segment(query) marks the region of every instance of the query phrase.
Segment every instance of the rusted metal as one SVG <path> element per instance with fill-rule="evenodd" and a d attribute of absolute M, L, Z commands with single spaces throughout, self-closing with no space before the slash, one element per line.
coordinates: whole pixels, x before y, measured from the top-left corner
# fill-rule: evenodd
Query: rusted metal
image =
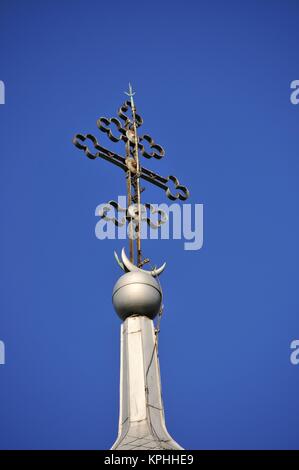
<path fill-rule="evenodd" d="M 177 177 L 171 175 L 164 177 L 140 165 L 140 155 L 148 159 L 162 159 L 165 155 L 165 151 L 149 134 L 138 135 L 138 129 L 143 125 L 143 118 L 137 113 L 134 98 L 135 93 L 129 83 L 129 90 L 126 94 L 130 97 L 118 110 L 118 118 L 114 117 L 110 118 L 100 117 L 97 121 L 97 126 L 99 130 L 106 134 L 111 141 L 116 143 L 121 141 L 125 143 L 125 157 L 102 146 L 93 134 L 76 134 L 73 139 L 74 145 L 85 153 L 88 158 L 92 159 L 101 158 L 112 163 L 125 171 L 127 180 L 127 208 L 133 203 L 137 203 L 136 245 L 137 257 L 137 266 L 141 268 L 149 259 L 142 259 L 141 242 L 141 225 L 142 221 L 141 206 L 141 193 L 145 190 L 140 185 L 140 178 L 164 190 L 168 198 L 173 201 L 178 200 L 185 201 L 189 196 L 189 191 L 185 186 L 181 185 Z M 104 209 L 102 215 L 107 220 L 112 220 L 117 225 L 121 225 L 128 220 L 129 224 L 132 219 L 126 208 L 122 208 L 114 201 L 110 201 L 106 206 L 111 205 L 118 211 L 126 212 L 121 222 L 115 218 L 110 218 Z M 146 221 L 152 228 L 156 228 L 166 221 L 164 213 L 158 211 L 160 218 L 157 224 L 152 223 L 150 217 L 146 217 Z M 134 243 L 133 236 L 130 232 L 130 261 L 134 264 Z M 144 205 L 153 213 L 152 206 L 148 203 Z M 129 230 L 133 231 L 132 223 Z M 170 188 L 174 185 L 174 190 Z"/>
<path fill-rule="evenodd" d="M 128 168 L 126 163 L 126 159 L 118 154 L 107 149 L 100 145 L 98 141 L 94 135 L 90 134 L 82 135 L 84 134 L 76 134 L 73 139 L 73 144 L 78 148 L 84 151 L 86 156 L 91 159 L 101 158 L 112 163 L 127 172 Z M 164 177 L 142 166 L 140 169 L 140 178 L 145 180 L 164 190 L 166 192 L 166 196 L 173 201 L 178 199 L 184 201 L 188 199 L 190 195 L 188 188 L 185 186 L 180 184 L 179 179 L 172 175 Z M 174 194 L 167 183 L 172 180 L 177 191 Z M 96 151 L 97 152 L 93 152 L 87 142 L 90 141 Z"/>

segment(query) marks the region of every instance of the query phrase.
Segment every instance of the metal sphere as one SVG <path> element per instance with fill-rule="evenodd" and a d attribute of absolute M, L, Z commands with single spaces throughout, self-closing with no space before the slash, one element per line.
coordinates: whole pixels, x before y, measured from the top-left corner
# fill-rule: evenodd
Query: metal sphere
<path fill-rule="evenodd" d="M 162 291 L 157 281 L 149 274 L 135 271 L 133 272 L 129 272 L 120 277 L 116 283 L 113 289 L 112 301 L 115 309 L 120 318 L 124 321 L 128 316 L 135 315 L 141 315 L 146 316 L 152 319 L 159 313 L 162 301 Z"/>

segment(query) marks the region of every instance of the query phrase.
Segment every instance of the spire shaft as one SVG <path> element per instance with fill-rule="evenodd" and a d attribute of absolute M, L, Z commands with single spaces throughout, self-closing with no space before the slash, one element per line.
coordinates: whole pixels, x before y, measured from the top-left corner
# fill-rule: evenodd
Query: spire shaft
<path fill-rule="evenodd" d="M 161 390 L 160 370 L 156 344 L 156 338 L 153 321 L 144 316 L 135 316 L 126 318 L 121 328 L 121 359 L 120 382 L 120 411 L 118 436 L 111 450 L 135 450 L 165 449 L 182 450 L 181 446 L 171 438 L 166 428 Z"/>

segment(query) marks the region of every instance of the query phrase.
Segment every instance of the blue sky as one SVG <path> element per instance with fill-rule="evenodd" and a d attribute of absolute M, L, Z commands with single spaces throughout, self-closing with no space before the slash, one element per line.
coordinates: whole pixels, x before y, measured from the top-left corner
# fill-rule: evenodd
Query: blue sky
<path fill-rule="evenodd" d="M 125 192 L 121 171 L 105 162 L 88 160 L 70 142 L 76 132 L 99 134 L 95 122 L 101 116 L 115 116 L 130 80 L 136 90 L 136 105 L 144 120 L 143 129 L 166 149 L 166 157 L 161 161 L 144 161 L 145 165 L 165 175 L 174 174 L 190 188 L 192 204 L 204 203 L 204 245 L 200 251 L 185 251 L 181 240 L 145 242 L 146 254 L 157 264 L 167 261 L 167 269 L 161 278 L 165 299 L 165 310 L 161 326 L 160 353 L 163 392 L 168 430 L 181 445 L 190 449 L 299 448 L 299 366 L 290 364 L 290 342 L 299 338 L 298 303 L 298 176 L 299 172 L 298 145 L 299 106 L 290 104 L 290 82 L 298 78 L 299 3 L 295 1 L 155 1 L 147 5 L 140 2 L 62 1 L 1 1 L 0 33 L 1 55 L 0 78 L 6 85 L 6 104 L 0 106 L 1 140 L 1 293 L 0 338 L 6 345 L 6 364 L 0 367 L 0 447 L 7 449 L 109 449 L 117 435 L 119 366 L 119 321 L 111 305 L 111 291 L 120 272 L 113 258 L 113 250 L 124 246 L 121 240 L 99 241 L 94 235 L 96 206 Z M 151 202 L 166 202 L 164 193 L 155 188 L 145 190 Z"/>

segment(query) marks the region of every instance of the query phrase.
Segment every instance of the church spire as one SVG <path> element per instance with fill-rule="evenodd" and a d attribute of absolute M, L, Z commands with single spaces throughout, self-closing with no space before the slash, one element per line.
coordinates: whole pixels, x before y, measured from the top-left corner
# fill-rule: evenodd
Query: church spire
<path fill-rule="evenodd" d="M 162 311 L 162 291 L 158 276 L 165 270 L 166 262 L 158 268 L 144 269 L 144 265 L 149 262 L 149 258 L 143 258 L 141 248 L 141 215 L 144 207 L 151 210 L 152 206 L 148 203 L 141 205 L 141 194 L 145 188 L 140 188 L 140 179 L 144 180 L 164 190 L 170 200 L 186 200 L 189 196 L 189 190 L 174 176 L 164 177 L 142 166 L 139 157 L 161 159 L 165 154 L 164 149 L 147 134 L 138 136 L 138 129 L 143 123 L 142 117 L 137 113 L 132 86 L 129 83 L 128 100 L 118 109 L 118 119 L 102 117 L 97 120 L 97 126 L 112 142 L 125 142 L 125 157 L 107 149 L 100 144 L 95 136 L 89 133 L 75 135 L 73 142 L 76 147 L 84 151 L 85 155 L 91 159 L 102 158 L 125 171 L 127 192 L 127 208 L 121 208 L 116 201 L 110 200 L 108 206 L 117 211 L 125 212 L 125 220 L 129 225 L 129 243 L 130 255 L 128 259 L 124 248 L 120 260 L 115 252 L 116 261 L 124 272 L 115 284 L 113 291 L 113 305 L 122 322 L 121 329 L 120 405 L 119 432 L 112 449 L 182 449 L 173 439 L 166 429 L 161 391 L 161 385 L 158 355 L 158 337 L 159 327 L 155 329 L 153 321 L 157 316 L 160 323 Z M 157 228 L 168 219 L 165 213 L 156 225 L 147 216 L 146 221 L 151 227 Z M 112 220 L 107 215 L 107 211 L 103 210 L 101 216 L 107 220 Z M 118 134 L 114 134 L 110 127 L 111 123 L 116 127 Z M 116 218 L 112 219 L 117 226 L 123 224 Z M 175 184 L 175 193 L 169 187 L 170 182 Z M 136 250 L 136 263 L 134 262 Z"/>

